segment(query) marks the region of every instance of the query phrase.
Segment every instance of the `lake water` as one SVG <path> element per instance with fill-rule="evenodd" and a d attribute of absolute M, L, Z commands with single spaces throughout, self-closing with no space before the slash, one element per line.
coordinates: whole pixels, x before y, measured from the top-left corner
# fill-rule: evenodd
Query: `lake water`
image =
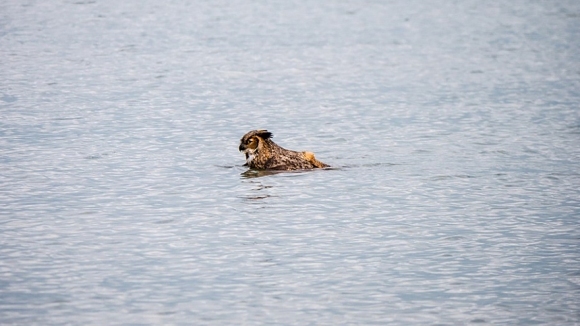
<path fill-rule="evenodd" d="M 520 0 L 498 3 L 475 1 L 192 1 L 22 1 L 8 0 L 0 3 L 0 324 L 5 325 L 519 325 L 580 325 L 580 2 Z M 242 134 L 261 127 L 274 132 L 274 140 L 284 148 L 312 151 L 333 169 L 277 174 L 246 172 L 238 145 Z"/>

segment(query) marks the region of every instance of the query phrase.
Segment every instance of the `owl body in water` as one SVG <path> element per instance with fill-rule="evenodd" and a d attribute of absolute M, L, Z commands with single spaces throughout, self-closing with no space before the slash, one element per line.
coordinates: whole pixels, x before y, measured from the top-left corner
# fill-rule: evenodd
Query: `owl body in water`
<path fill-rule="evenodd" d="M 259 170 L 292 170 L 309 169 L 329 167 L 330 166 L 317 160 L 312 152 L 300 152 L 284 149 L 272 141 L 272 133 L 265 130 L 254 130 L 245 134 L 240 141 L 239 150 L 245 154 L 246 160 L 245 166 Z"/>

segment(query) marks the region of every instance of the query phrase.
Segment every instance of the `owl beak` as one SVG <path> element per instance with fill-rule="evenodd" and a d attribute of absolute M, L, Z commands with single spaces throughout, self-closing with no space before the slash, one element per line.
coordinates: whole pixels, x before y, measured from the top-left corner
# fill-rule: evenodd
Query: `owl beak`
<path fill-rule="evenodd" d="M 246 148 L 247 147 L 243 144 L 240 144 L 239 147 L 239 151 L 244 151 Z"/>

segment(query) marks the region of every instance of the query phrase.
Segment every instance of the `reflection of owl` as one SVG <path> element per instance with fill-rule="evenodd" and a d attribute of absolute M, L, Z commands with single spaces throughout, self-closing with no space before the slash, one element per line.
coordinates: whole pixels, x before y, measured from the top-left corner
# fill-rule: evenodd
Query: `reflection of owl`
<path fill-rule="evenodd" d="M 246 162 L 245 166 L 255 169 L 261 170 L 265 169 L 282 170 L 291 170 L 308 169 L 329 167 L 329 166 L 317 160 L 312 152 L 298 152 L 285 149 L 279 146 L 271 140 L 272 133 L 265 130 L 253 130 L 243 136 L 240 143 L 239 150 L 245 153 L 246 158 Z"/>

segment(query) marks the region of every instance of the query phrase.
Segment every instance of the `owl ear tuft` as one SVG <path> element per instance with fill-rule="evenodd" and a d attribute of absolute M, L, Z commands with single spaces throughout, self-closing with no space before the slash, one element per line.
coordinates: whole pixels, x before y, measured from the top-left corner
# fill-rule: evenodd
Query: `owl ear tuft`
<path fill-rule="evenodd" d="M 264 139 L 268 139 L 272 137 L 273 137 L 273 135 L 272 133 L 267 131 L 268 130 L 258 130 L 257 133 L 258 136 Z"/>

